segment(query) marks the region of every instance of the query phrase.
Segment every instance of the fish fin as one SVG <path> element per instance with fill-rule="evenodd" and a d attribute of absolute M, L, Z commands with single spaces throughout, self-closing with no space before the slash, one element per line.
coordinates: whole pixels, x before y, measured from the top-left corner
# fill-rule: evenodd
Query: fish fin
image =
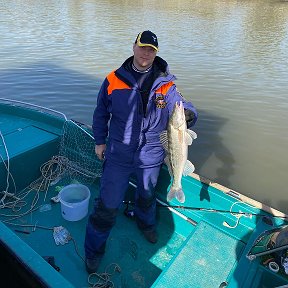
<path fill-rule="evenodd" d="M 183 175 L 185 176 L 189 175 L 189 174 L 194 172 L 195 168 L 193 164 L 188 160 L 187 160 L 184 167 L 183 171 Z"/>
<path fill-rule="evenodd" d="M 186 144 L 189 145 L 187 146 L 192 145 L 193 140 L 189 134 L 187 132 L 185 136 L 186 136 Z"/>
<path fill-rule="evenodd" d="M 171 178 L 173 174 L 172 175 L 172 170 L 171 165 L 169 159 L 169 158 L 167 155 L 164 160 L 166 165 L 167 165 L 168 171 Z"/>
<path fill-rule="evenodd" d="M 160 135 L 160 141 L 163 146 L 166 152 L 167 150 L 168 152 L 168 141 L 167 130 L 165 130 L 161 132 Z"/>
<path fill-rule="evenodd" d="M 194 130 L 186 129 L 186 132 L 190 135 L 193 140 L 197 139 L 197 135 L 196 132 L 192 131 Z"/>
<path fill-rule="evenodd" d="M 180 203 L 184 203 L 185 201 L 185 195 L 182 189 L 181 188 L 177 190 L 172 188 L 171 188 L 167 195 L 167 200 L 168 202 L 172 200 L 174 198 L 176 198 Z"/>
<path fill-rule="evenodd" d="M 186 141 L 187 145 L 191 145 L 193 141 L 193 140 L 197 138 L 197 134 L 193 131 L 188 129 L 186 129 Z"/>

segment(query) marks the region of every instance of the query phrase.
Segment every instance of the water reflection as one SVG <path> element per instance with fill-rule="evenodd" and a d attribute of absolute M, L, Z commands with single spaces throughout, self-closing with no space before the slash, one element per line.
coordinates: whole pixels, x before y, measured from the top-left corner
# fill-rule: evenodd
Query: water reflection
<path fill-rule="evenodd" d="M 30 66 L 21 67 L 21 69 L 12 69 L 0 71 L 0 85 L 1 97 L 4 97 L 34 103 L 60 111 L 64 112 L 68 117 L 91 125 L 92 118 L 91 116 L 94 110 L 96 103 L 96 96 L 101 84 L 102 80 L 75 71 L 66 69 L 49 62 L 35 63 Z"/>

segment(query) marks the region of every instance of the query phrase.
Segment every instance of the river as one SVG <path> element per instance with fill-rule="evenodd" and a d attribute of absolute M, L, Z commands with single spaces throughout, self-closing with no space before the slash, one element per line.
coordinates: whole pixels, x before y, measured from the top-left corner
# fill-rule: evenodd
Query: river
<path fill-rule="evenodd" d="M 176 85 L 185 98 L 192 101 L 199 111 L 199 119 L 194 129 L 198 136 L 189 151 L 189 158 L 195 165 L 197 173 L 243 194 L 287 213 L 288 207 L 286 180 L 288 169 L 288 118 L 287 114 L 288 108 L 288 2 L 279 0 L 254 0 L 248 1 L 224 0 L 164 0 L 132 1 L 60 0 L 42 1 L 0 0 L 0 97 L 22 100 L 59 110 L 73 119 L 90 124 L 98 90 L 106 74 L 121 65 L 124 60 L 132 54 L 132 46 L 136 36 L 140 31 L 149 29 L 157 34 L 160 47 L 159 56 L 168 61 L 171 72 L 177 76 Z"/>

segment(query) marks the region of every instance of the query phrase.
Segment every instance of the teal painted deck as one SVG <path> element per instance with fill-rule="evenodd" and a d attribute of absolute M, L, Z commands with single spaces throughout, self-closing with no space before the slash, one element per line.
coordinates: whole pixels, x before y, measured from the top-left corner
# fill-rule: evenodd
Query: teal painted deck
<path fill-rule="evenodd" d="M 75 287 L 69 282 L 59 273 L 55 273 L 55 270 L 49 265 L 47 263 L 36 250 L 32 248 L 22 239 L 13 233 L 13 229 L 9 230 L 4 224 L 0 223 L 0 238 L 1 242 L 8 244 L 11 249 L 12 253 L 16 255 L 19 261 L 24 262 L 28 269 L 30 269 L 40 276 L 43 287 L 65 287 L 69 288 Z M 1 287 L 16 287 L 14 281 L 8 282 L 5 278 L 5 274 L 1 272 Z M 5 271 L 2 265 L 2 272 Z M 18 275 L 14 272 L 15 278 Z M 43 244 L 43 239 L 39 242 Z M 23 287 L 26 287 L 23 282 Z M 16 283 L 20 285 L 22 283 Z"/>
<path fill-rule="evenodd" d="M 226 281 L 232 269 L 235 267 L 239 260 L 244 248 L 245 244 L 230 237 L 204 222 L 200 222 L 195 230 L 184 243 L 182 248 L 162 273 L 156 282 L 152 287 L 159 288 L 173 287 L 173 283 L 177 283 L 178 287 L 189 288 L 191 287 L 196 288 L 212 288 L 219 287 L 222 283 Z"/>
<path fill-rule="evenodd" d="M 184 242 L 186 238 L 182 235 L 176 232 L 171 213 L 166 210 L 161 211 L 158 216 L 159 220 L 158 230 L 159 232 L 159 242 L 155 245 L 148 243 L 137 228 L 135 221 L 123 215 L 124 205 L 119 213 L 116 225 L 112 231 L 107 244 L 107 252 L 101 264 L 99 272 L 104 272 L 107 268 L 111 273 L 114 269 L 109 269 L 109 265 L 114 263 L 120 266 L 122 273 L 115 273 L 111 279 L 116 287 L 150 287 L 177 252 Z M 35 210 L 33 213 L 21 218 L 21 225 L 32 224 L 36 224 L 47 227 L 60 226 L 64 226 L 71 234 L 77 246 L 75 249 L 74 245 L 72 241 L 63 246 L 56 246 L 52 236 L 52 231 L 38 228 L 34 232 L 32 227 L 26 228 L 16 227 L 9 225 L 8 226 L 15 234 L 27 244 L 32 247 L 35 252 L 41 256 L 53 256 L 55 259 L 55 263 L 60 269 L 60 274 L 76 287 L 86 287 L 88 276 L 82 260 L 77 254 L 76 250 L 77 248 L 79 254 L 84 258 L 84 249 L 83 245 L 86 225 L 88 216 L 81 220 L 74 222 L 70 222 L 64 219 L 61 214 L 60 203 L 52 204 L 52 208 L 50 211 L 40 212 L 40 209 Z M 92 196 L 90 203 L 89 211 L 93 210 L 93 198 L 97 196 L 98 192 L 98 186 L 96 182 L 93 186 L 89 186 Z M 50 188 L 46 198 L 49 199 L 57 194 L 54 189 L 62 185 L 59 183 L 55 186 Z M 39 203 L 46 204 L 51 202 L 49 201 L 43 202 L 44 194 L 42 191 Z M 14 246 L 16 252 L 24 250 L 20 245 Z M 29 235 L 15 232 L 15 229 L 26 231 Z M 187 223 L 181 223 L 186 225 L 186 229 L 194 230 Z M 32 191 L 31 198 L 35 195 Z"/>

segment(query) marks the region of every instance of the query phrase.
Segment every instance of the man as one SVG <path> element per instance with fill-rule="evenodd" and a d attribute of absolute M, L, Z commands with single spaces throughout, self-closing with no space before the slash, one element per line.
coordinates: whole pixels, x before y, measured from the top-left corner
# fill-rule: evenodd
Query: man
<path fill-rule="evenodd" d="M 106 241 L 115 222 L 118 209 L 122 202 L 129 184 L 129 178 L 131 174 L 135 174 L 137 181 L 137 188 L 135 194 L 135 217 L 138 228 L 142 231 L 144 237 L 151 243 L 157 243 L 156 220 L 156 198 L 154 189 L 156 185 L 160 169 L 164 159 L 165 153 L 159 138 L 160 133 L 167 128 L 168 121 L 176 102 L 182 101 L 184 105 L 187 123 L 190 128 L 197 121 L 197 113 L 193 105 L 185 100 L 178 91 L 173 81 L 176 79 L 174 75 L 170 74 L 167 63 L 161 58 L 156 55 L 158 51 L 158 41 L 156 35 L 150 31 L 139 33 L 133 46 L 134 55 L 127 59 L 120 68 L 112 72 L 105 78 L 98 95 L 97 104 L 93 117 L 93 132 L 96 144 L 95 151 L 100 160 L 105 160 L 103 164 L 103 174 L 101 179 L 100 196 L 95 202 L 95 207 L 89 218 L 86 230 L 85 246 L 86 268 L 90 274 L 96 271 L 105 251 Z"/>

